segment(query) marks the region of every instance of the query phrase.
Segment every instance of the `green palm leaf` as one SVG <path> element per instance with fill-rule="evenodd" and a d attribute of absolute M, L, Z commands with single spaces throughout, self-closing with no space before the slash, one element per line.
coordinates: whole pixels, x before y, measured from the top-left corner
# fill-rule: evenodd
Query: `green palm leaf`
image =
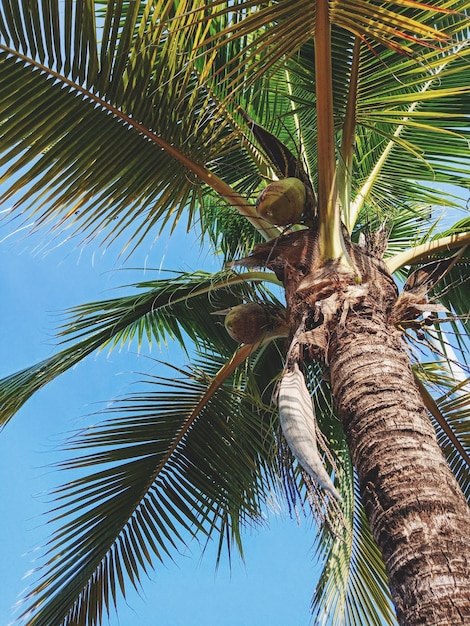
<path fill-rule="evenodd" d="M 44 63 L 30 56 L 26 41 L 17 50 L 9 45 L 16 32 L 22 28 L 22 11 L 11 11 L 10 19 L 2 23 L 0 44 L 2 69 L 0 117 L 5 148 L 2 166 L 12 163 L 4 179 L 21 174 L 3 195 L 3 201 L 18 192 L 17 204 L 32 208 L 38 224 L 51 222 L 87 230 L 94 235 L 106 228 L 105 238 L 112 240 L 133 223 L 131 237 L 139 241 L 151 230 L 158 232 L 170 219 L 174 225 L 184 209 L 189 211 L 189 224 L 202 196 L 201 180 L 207 183 L 241 212 L 250 216 L 262 231 L 263 226 L 251 205 L 205 166 L 219 158 L 220 152 L 241 151 L 233 142 L 231 123 L 205 86 L 209 64 L 200 72 L 194 50 L 194 38 L 203 34 L 192 12 L 188 13 L 183 2 L 178 4 L 178 15 L 172 16 L 172 3 L 165 3 L 171 31 L 167 32 L 160 19 L 164 4 L 142 3 L 142 14 L 137 2 L 129 12 L 127 5 L 114 12 L 110 6 L 104 18 L 106 26 L 101 51 L 95 51 L 102 65 L 92 63 L 93 55 L 83 54 L 83 50 L 91 48 L 91 30 L 97 31 L 96 17 L 89 5 L 82 9 L 68 1 L 63 13 L 54 10 L 49 17 L 60 28 L 47 31 L 54 49 L 65 48 L 66 57 L 56 70 L 57 60 L 46 55 Z M 72 35 L 84 22 L 86 26 L 85 42 Z M 37 7 L 31 14 L 40 23 L 41 8 Z M 30 164 L 34 165 L 23 174 L 21 168 Z M 154 74 L 159 66 L 164 75 Z M 30 143 L 31 132 L 37 139 Z M 248 173 L 249 159 L 243 170 Z M 9 113 L 15 107 L 14 120 Z M 127 179 L 126 189 L 120 184 Z M 20 193 L 28 185 L 28 192 Z"/>
<path fill-rule="evenodd" d="M 442 428 L 438 428 L 438 436 L 441 446 L 451 468 L 458 481 L 465 496 L 469 501 L 470 495 L 470 432 L 468 427 L 469 415 L 469 408 L 470 395 L 468 391 L 469 378 L 454 387 L 448 392 L 436 399 L 436 404 L 447 425 L 453 430 L 456 437 L 461 443 L 461 447 L 466 451 L 466 456 L 463 456 L 461 451 L 455 447 L 454 441 L 450 440 L 446 432 Z"/>
<path fill-rule="evenodd" d="M 270 276 L 264 273 L 236 274 L 229 272 L 214 274 L 201 272 L 193 274 L 180 274 L 167 279 L 139 283 L 133 286 L 141 293 L 79 306 L 70 310 L 70 320 L 59 332 L 64 342 L 74 342 L 71 346 L 48 358 L 0 381 L 1 424 L 5 424 L 33 393 L 96 350 L 107 346 L 111 349 L 136 339 L 139 348 L 145 338 L 150 345 L 153 339 L 159 343 L 169 338 L 178 340 L 184 348 L 188 338 L 202 347 L 207 346 L 227 355 L 233 350 L 233 344 L 223 328 L 211 314 L 218 309 L 223 309 L 239 303 L 241 299 L 253 298 L 256 293 L 246 280 L 257 281 Z"/>
<path fill-rule="evenodd" d="M 5 102 L 3 125 L 7 144 L 28 148 L 22 158 L 13 164 L 7 175 L 20 171 L 21 165 L 39 160 L 38 164 L 14 185 L 4 198 L 36 179 L 39 184 L 19 199 L 20 205 L 40 196 L 46 200 L 38 205 L 38 223 L 60 220 L 95 233 L 105 227 L 111 240 L 133 223 L 133 237 L 138 241 L 158 224 L 158 229 L 172 216 L 173 221 L 179 218 L 183 207 L 189 208 L 189 221 L 201 199 L 199 186 L 188 180 L 186 169 L 213 186 L 230 202 L 254 218 L 253 209 L 218 179 L 209 177 L 205 165 L 218 161 L 222 145 L 225 154 L 234 150 L 241 166 L 244 156 L 230 139 L 234 132 L 233 123 L 219 103 L 225 89 L 220 77 L 226 70 L 230 81 L 234 56 L 246 65 L 252 46 L 262 55 L 263 74 L 273 65 L 260 52 L 260 40 L 252 39 L 253 33 L 274 22 L 278 28 L 264 32 L 270 39 L 269 49 L 279 58 L 290 57 L 311 38 L 312 26 L 305 17 L 301 1 L 287 7 L 281 4 L 251 13 L 251 3 L 222 8 L 224 3 L 213 3 L 213 15 L 203 29 L 199 5 L 182 3 L 136 3 L 130 11 L 127 6 L 114 11 L 109 7 L 104 15 L 102 47 L 96 43 L 96 16 L 92 8 L 84 8 L 82 15 L 72 2 L 66 2 L 63 15 L 55 4 L 48 18 L 46 42 L 37 62 L 27 55 L 31 50 L 27 36 L 33 38 L 32 50 L 37 51 L 40 38 L 41 9 L 15 11 L 6 3 L 7 20 L 2 23 Z M 210 74 L 214 56 L 200 58 L 194 51 L 199 44 L 208 45 L 213 39 L 204 37 L 223 23 L 227 13 L 246 9 L 249 16 L 226 29 L 231 33 L 230 45 L 239 45 L 239 52 L 231 51 L 230 61 Z M 453 41 L 463 29 L 462 22 L 450 9 L 441 16 L 443 31 Z M 400 25 L 418 32 L 417 21 L 390 10 L 388 15 L 400 33 Z M 338 4 L 331 15 L 335 24 L 335 12 L 347 11 L 351 17 L 357 11 L 367 15 L 368 3 Z M 293 33 L 291 16 L 302 15 L 296 46 L 291 46 Z M 23 115 L 28 121 L 28 136 L 20 138 L 17 121 Z M 27 138 L 32 131 L 43 139 L 31 146 Z M 15 124 L 7 112 L 14 96 Z M 239 170 L 241 180 L 249 169 L 249 159 Z M 125 190 L 113 183 L 127 179 L 129 187 Z M 19 40 L 24 19 L 29 27 Z M 169 33 L 163 26 L 162 13 L 170 26 Z M 7 155 L 5 163 L 16 156 L 14 150 Z M 46 208 L 53 199 L 56 207 L 55 211 Z M 159 174 L 160 185 L 154 180 L 156 170 Z M 262 81 L 255 70 L 249 74 Z M 58 69 L 47 71 L 47 63 Z M 81 35 L 73 38 L 77 26 Z M 226 37 L 223 28 L 217 37 Z M 338 17 L 337 23 L 343 28 L 342 18 Z M 130 151 L 129 139 L 136 143 Z M 434 29 L 435 38 L 443 37 Z M 9 44 L 18 45 L 18 53 Z M 85 116 L 88 124 L 79 124 Z M 431 51 L 435 58 L 442 54 Z M 123 124 L 116 124 L 115 115 Z M 67 131 L 67 150 L 64 136 Z"/>
<path fill-rule="evenodd" d="M 360 44 L 358 75 L 359 86 L 355 103 L 356 136 L 351 210 L 344 206 L 345 219 L 352 227 L 363 209 L 369 217 L 394 213 L 397 203 L 406 202 L 412 196 L 416 202 L 456 205 L 450 191 L 436 187 L 436 183 L 453 183 L 464 187 L 468 178 L 468 119 L 466 102 L 469 89 L 461 81 L 467 67 L 468 48 L 465 43 L 466 22 L 458 16 L 443 13 L 440 21 L 455 45 L 444 54 L 439 50 L 422 48 L 423 64 L 418 70 L 415 59 L 407 59 L 397 50 Z M 272 71 L 269 81 L 261 81 L 248 94 L 244 107 L 296 153 L 303 156 L 315 186 L 317 165 L 315 133 L 316 123 L 315 103 L 317 86 L 312 61 L 314 55 L 311 42 L 307 42 L 280 68 Z M 354 38 L 333 24 L 332 35 L 335 125 L 340 139 L 342 126 L 345 119 Z M 401 164 L 406 160 L 408 167 L 404 177 Z"/>
<path fill-rule="evenodd" d="M 462 377 L 460 381 L 456 381 L 455 374 L 446 363 L 439 364 L 440 363 L 421 363 L 416 369 L 419 386 L 426 405 L 432 417 L 441 448 L 468 501 L 470 497 L 470 437 L 468 411 L 470 397 L 469 390 L 469 380 Z"/>
<path fill-rule="evenodd" d="M 348 448 L 340 422 L 335 414 L 330 390 L 320 370 L 316 368 L 312 373 L 310 386 L 313 390 L 313 400 L 320 427 L 330 445 L 339 467 L 339 472 L 335 482 L 344 502 L 342 521 L 336 520 L 331 533 L 331 524 L 323 524 L 319 528 L 315 545 L 315 554 L 323 566 L 312 600 L 312 611 L 314 620 L 326 624 L 348 624 L 358 626 L 365 624 L 395 624 L 395 619 L 384 564 L 373 538 L 362 505 L 358 480 L 353 468 Z"/>
<path fill-rule="evenodd" d="M 253 201 L 263 182 L 285 172 L 266 147 L 266 134 L 250 132 L 250 118 L 273 135 L 316 187 L 325 156 L 318 154 L 317 133 L 329 119 L 342 217 L 356 243 L 364 234 L 382 227 L 389 235 L 386 262 L 401 281 L 420 264 L 470 244 L 468 219 L 449 228 L 440 222 L 443 207 L 458 207 L 455 186 L 466 189 L 469 173 L 468 0 L 455 0 L 436 7 L 413 1 L 336 0 L 322 5 L 331 24 L 333 118 L 321 111 L 321 97 L 329 87 L 317 74 L 325 49 L 318 45 L 317 3 L 307 0 L 260 2 L 144 0 L 133 2 L 32 2 L 6 0 L 0 10 L 0 112 L 2 201 L 12 203 L 12 214 L 73 234 L 111 242 L 126 235 L 126 246 L 138 246 L 147 235 L 173 229 L 181 217 L 222 252 L 225 262 L 247 254 L 255 243 L 280 233 L 257 217 Z M 171 341 L 195 345 L 195 367 L 177 373 L 185 378 L 148 379 L 143 392 L 117 402 L 106 421 L 72 438 L 68 448 L 80 454 L 60 466 L 77 476 L 56 491 L 52 522 L 58 529 L 47 548 L 45 562 L 24 614 L 31 624 L 99 623 L 131 585 L 137 586 L 156 561 L 172 557 L 193 538 L 206 542 L 219 535 L 218 556 L 236 546 L 242 551 L 241 528 L 262 520 L 270 494 L 279 490 L 283 470 L 293 475 L 286 501 L 308 503 L 309 488 L 291 454 L 284 469 L 278 459 L 279 423 L 271 400 L 287 348 L 279 341 L 241 347 L 232 357 L 234 345 L 212 313 L 251 298 L 277 301 L 261 282 L 278 283 L 269 273 L 179 274 L 130 286 L 139 293 L 74 307 L 58 333 L 64 350 L 0 382 L 2 424 L 37 390 L 98 348 Z M 313 600 L 314 618 L 328 624 L 394 623 L 384 567 L 367 523 L 345 439 L 333 409 L 328 386 L 318 368 L 309 377 L 317 418 L 340 470 L 334 478 L 345 502 L 342 541 L 329 513 L 316 538 L 316 552 L 323 560 L 323 570 Z M 444 453 L 466 496 L 470 490 L 467 381 L 455 382 L 461 372 L 452 369 L 448 335 L 456 332 L 458 357 L 465 358 L 468 324 L 468 253 L 458 262 L 430 294 L 456 317 L 437 320 L 429 336 L 448 365 L 426 367 L 420 384 Z"/>
<path fill-rule="evenodd" d="M 219 80 L 225 74 L 228 89 L 233 90 L 239 85 L 251 85 L 260 78 L 262 74 L 280 65 L 281 61 L 292 56 L 304 44 L 310 40 L 315 30 L 316 14 L 316 5 L 304 0 L 289 3 L 277 2 L 265 7 L 255 2 L 241 0 L 235 3 L 213 2 L 217 15 L 231 14 L 235 16 L 220 32 L 211 36 L 203 43 L 212 50 L 225 47 L 225 41 L 243 41 L 244 45 L 240 50 L 218 73 Z M 453 14 L 452 9 L 439 10 L 433 7 L 423 11 L 421 6 L 417 5 L 411 9 L 404 3 L 389 3 L 385 6 L 369 2 L 339 0 L 331 6 L 331 22 L 342 29 L 358 35 L 363 39 L 381 43 L 403 53 L 409 53 L 418 46 L 425 47 L 442 42 L 449 42 L 451 38 L 447 32 L 435 28 L 436 16 Z M 239 68 L 243 65 L 250 66 L 250 77 L 243 76 Z M 269 24 L 269 29 L 264 28 Z"/>
<path fill-rule="evenodd" d="M 54 524 L 61 525 L 48 547 L 45 564 L 38 582 L 29 595 L 30 606 L 24 611 L 30 623 L 95 623 L 116 603 L 118 595 L 125 595 L 129 582 L 137 588 L 143 574 L 154 566 L 154 561 L 171 557 L 193 537 L 199 536 L 208 540 L 215 531 L 220 537 L 220 551 L 225 538 L 230 553 L 230 544 L 240 545 L 240 529 L 248 523 L 260 523 L 270 490 L 275 488 L 275 447 L 270 426 L 270 411 L 260 410 L 253 412 L 251 402 L 229 382 L 232 372 L 249 351 L 249 347 L 213 377 L 196 370 L 180 371 L 184 378 L 148 378 L 145 391 L 122 400 L 108 411 L 115 415 L 102 423 L 80 433 L 66 447 L 80 452 L 80 456 L 60 464 L 63 470 L 81 472 L 80 476 L 55 491 L 56 506 L 52 512 Z M 213 370 L 209 360 L 204 366 L 205 372 Z"/>
<path fill-rule="evenodd" d="M 347 525 L 348 532 L 345 539 L 334 541 L 328 531 L 324 529 L 317 544 L 317 556 L 323 559 L 323 569 L 312 600 L 313 618 L 327 625 L 348 624 L 359 626 L 366 624 L 373 624 L 377 626 L 396 623 L 388 587 L 387 578 L 381 555 L 377 548 L 371 533 L 361 502 L 359 488 L 352 467 L 350 467 L 348 484 L 350 488 L 349 492 Z"/>
<path fill-rule="evenodd" d="M 383 71 L 371 72 L 372 66 L 377 67 L 375 56 L 366 50 L 361 53 L 357 107 L 358 139 L 355 160 L 355 187 L 351 219 L 352 224 L 366 199 L 370 209 L 383 215 L 392 208 L 393 202 L 407 201 L 412 196 L 416 202 L 439 204 L 453 203 L 449 191 L 437 188 L 435 183 L 445 183 L 451 180 L 454 185 L 465 185 L 464 179 L 469 166 L 467 149 L 468 131 L 466 107 L 466 87 L 462 87 L 461 72 L 465 72 L 467 50 L 464 44 L 444 58 L 435 52 L 428 53 L 423 70 L 417 73 L 415 64 L 405 60 L 398 54 L 389 52 L 383 56 Z M 407 174 L 401 177 L 398 173 L 405 160 L 407 164 Z M 462 163 L 460 172 L 456 171 L 455 162 Z M 450 149 L 453 157 L 447 158 Z"/>

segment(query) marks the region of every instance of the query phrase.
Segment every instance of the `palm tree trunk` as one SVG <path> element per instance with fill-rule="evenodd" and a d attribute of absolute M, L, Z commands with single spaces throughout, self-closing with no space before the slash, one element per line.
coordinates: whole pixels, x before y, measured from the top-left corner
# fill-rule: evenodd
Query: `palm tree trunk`
<path fill-rule="evenodd" d="M 383 555 L 399 623 L 405 625 L 421 624 L 445 626 L 470 624 L 470 513 L 463 495 L 440 450 L 435 433 L 417 388 L 402 341 L 396 329 L 387 322 L 387 315 L 375 301 L 375 312 L 370 301 L 367 307 L 356 308 L 333 331 L 330 337 L 328 356 L 333 396 L 345 430 L 353 461 L 359 476 L 364 506 L 375 540 Z"/>
<path fill-rule="evenodd" d="M 470 624 L 470 513 L 463 495 L 441 452 L 433 427 L 416 385 L 401 335 L 396 327 L 398 290 L 383 262 L 344 239 L 355 268 L 334 261 L 320 262 L 317 230 L 297 231 L 256 247 L 253 254 L 242 262 L 249 267 L 266 264 L 284 284 L 291 333 L 304 345 L 302 356 L 306 361 L 317 360 L 325 362 L 329 367 L 333 397 L 346 434 L 353 462 L 359 476 L 365 510 L 376 542 L 382 553 L 399 622 L 404 625 L 448 626 Z"/>

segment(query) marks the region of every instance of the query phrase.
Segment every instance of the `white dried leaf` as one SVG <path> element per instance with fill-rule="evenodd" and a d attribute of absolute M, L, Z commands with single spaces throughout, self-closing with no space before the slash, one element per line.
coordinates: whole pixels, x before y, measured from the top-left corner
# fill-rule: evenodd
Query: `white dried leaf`
<path fill-rule="evenodd" d="M 284 372 L 279 385 L 278 396 L 278 403 L 281 427 L 285 438 L 290 449 L 302 467 L 320 486 L 331 494 L 336 500 L 341 501 L 341 497 L 332 482 L 323 464 L 317 448 L 316 425 L 312 402 L 302 373 L 295 361 L 292 368 Z"/>

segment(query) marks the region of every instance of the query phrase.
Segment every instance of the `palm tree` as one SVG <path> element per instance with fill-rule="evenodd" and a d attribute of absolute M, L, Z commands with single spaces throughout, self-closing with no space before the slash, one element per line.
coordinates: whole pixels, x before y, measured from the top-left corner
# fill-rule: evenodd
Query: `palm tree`
<path fill-rule="evenodd" d="M 147 390 L 114 404 L 103 422 L 77 436 L 68 446 L 77 455 L 62 465 L 78 476 L 57 490 L 53 518 L 61 523 L 46 548 L 43 567 L 27 598 L 22 619 L 29 624 L 96 624 L 131 584 L 190 537 L 219 538 L 219 555 L 241 545 L 241 529 L 261 519 L 274 492 L 309 511 L 318 521 L 316 546 L 324 567 L 313 597 L 313 613 L 319 624 L 393 624 L 393 602 L 399 624 L 464 624 L 470 620 L 470 517 L 466 500 L 470 489 L 467 367 L 469 218 L 452 221 L 469 174 L 468 1 L 427 4 L 406 0 L 385 3 L 369 0 L 191 1 L 74 1 L 35 3 L 5 0 L 0 10 L 2 181 L 10 181 L 2 199 L 40 226 L 109 243 L 126 233 L 128 251 L 181 220 L 221 255 L 221 272 L 178 273 L 134 285 L 133 294 L 75 307 L 58 335 L 66 346 L 55 355 L 0 382 L 3 425 L 34 392 L 98 348 L 132 342 L 176 340 L 191 353 L 192 365 L 162 378 L 147 377 Z M 213 314 L 222 311 L 238 346 Z M 286 216 L 283 208 L 291 201 L 295 209 Z"/>

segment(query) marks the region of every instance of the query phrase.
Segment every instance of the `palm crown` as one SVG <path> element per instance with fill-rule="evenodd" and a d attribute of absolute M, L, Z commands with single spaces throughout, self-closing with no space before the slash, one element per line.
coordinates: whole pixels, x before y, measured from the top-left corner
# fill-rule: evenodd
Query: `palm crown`
<path fill-rule="evenodd" d="M 345 240 L 384 248 L 386 268 L 402 282 L 425 263 L 436 262 L 408 280 L 409 290 L 425 281 L 432 294 L 432 327 L 415 318 L 396 321 L 407 339 L 427 344 L 413 371 L 449 464 L 467 498 L 470 488 L 468 393 L 463 378 L 470 299 L 467 287 L 470 233 L 469 218 L 451 220 L 461 204 L 458 190 L 468 185 L 468 2 L 455 0 L 438 7 L 405 0 L 387 3 L 309 0 L 290 2 L 71 2 L 47 4 L 4 2 L 0 14 L 2 167 L 7 185 L 2 197 L 34 217 L 34 223 L 109 242 L 125 234 L 129 250 L 182 219 L 221 254 L 221 272 L 178 273 L 134 285 L 131 295 L 74 307 L 59 334 L 64 346 L 56 355 L 3 380 L 0 387 L 3 424 L 37 390 L 95 350 L 135 342 L 176 340 L 188 350 L 193 364 L 162 379 L 148 377 L 148 391 L 122 400 L 97 427 L 78 436 L 69 447 L 80 454 L 63 465 L 81 472 L 78 478 L 58 489 L 55 515 L 64 521 L 47 550 L 44 567 L 30 595 L 25 615 L 35 624 L 95 624 L 131 582 L 183 542 L 186 535 L 220 536 L 220 547 L 241 546 L 241 529 L 262 516 L 274 491 L 320 515 L 316 546 L 325 564 L 314 596 L 313 611 L 335 623 L 391 623 L 393 617 L 385 570 L 365 516 L 347 442 L 336 413 L 323 366 L 312 364 L 306 374 L 320 428 L 327 441 L 325 458 L 343 502 L 326 510 L 320 492 L 295 462 L 280 436 L 277 409 L 271 400 L 284 365 L 285 338 L 267 336 L 238 348 L 212 314 L 250 300 L 283 309 L 279 278 L 265 267 L 241 270 L 229 262 L 249 254 L 255 245 L 280 235 L 283 230 L 258 216 L 254 199 L 270 180 L 293 175 L 306 180 L 317 194 L 317 213 L 305 216 L 305 224 L 318 219 L 321 257 L 346 259 Z M 448 334 L 457 337 L 449 351 Z"/>

